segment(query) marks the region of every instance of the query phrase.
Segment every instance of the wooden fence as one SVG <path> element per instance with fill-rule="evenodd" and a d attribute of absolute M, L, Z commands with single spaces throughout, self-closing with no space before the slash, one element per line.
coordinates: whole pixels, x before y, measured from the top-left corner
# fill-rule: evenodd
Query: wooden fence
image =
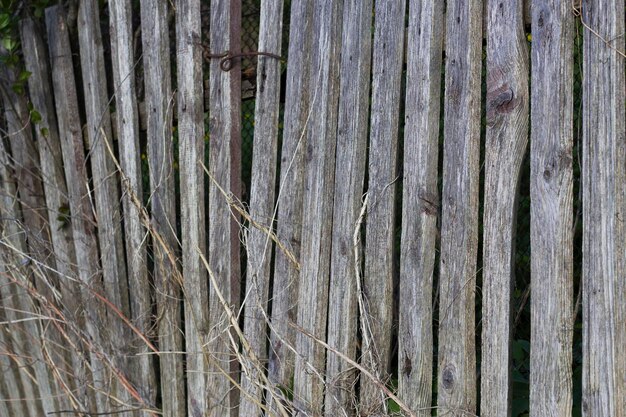
<path fill-rule="evenodd" d="M 97 0 L 81 0 L 73 20 L 59 5 L 46 9 L 43 18 L 19 21 L 23 64 L 2 67 L 2 141 L 0 148 L 0 416 L 26 417 L 49 415 L 204 416 L 560 416 L 626 417 L 626 105 L 624 0 L 483 0 L 278 0 L 244 1 L 243 10 L 259 2 L 258 45 L 241 45 L 242 0 L 109 1 L 105 11 Z M 516 350 L 516 239 L 521 185 L 526 183 L 530 199 L 530 346 L 526 408 L 516 408 L 512 392 L 520 370 L 512 366 Z M 253 155 L 242 157 L 242 60 L 256 61 Z M 582 377 L 576 375 L 574 339 L 577 327 L 581 333 Z M 251 170 L 251 180 L 242 191 L 242 163 Z"/>

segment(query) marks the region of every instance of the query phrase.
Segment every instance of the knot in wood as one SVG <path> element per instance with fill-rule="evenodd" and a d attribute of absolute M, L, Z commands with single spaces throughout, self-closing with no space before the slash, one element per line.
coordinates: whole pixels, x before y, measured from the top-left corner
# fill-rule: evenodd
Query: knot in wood
<path fill-rule="evenodd" d="M 455 369 L 454 365 L 450 364 L 445 367 L 442 373 L 442 384 L 444 388 L 449 390 L 453 388 L 455 383 Z"/>

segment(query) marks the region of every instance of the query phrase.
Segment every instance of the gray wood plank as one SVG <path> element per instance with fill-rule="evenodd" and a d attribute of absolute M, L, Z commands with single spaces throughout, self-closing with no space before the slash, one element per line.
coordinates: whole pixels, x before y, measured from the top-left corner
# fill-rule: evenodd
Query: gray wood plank
<path fill-rule="evenodd" d="M 311 40 L 312 2 L 298 1 L 292 3 L 290 13 L 290 27 L 287 70 L 283 139 L 280 162 L 280 182 L 278 195 L 277 238 L 299 260 L 301 250 L 302 216 L 305 138 L 309 123 L 309 97 L 310 93 L 309 60 Z M 289 255 L 280 250 L 276 250 L 275 260 L 271 318 L 272 326 L 268 370 L 268 377 L 274 385 L 286 391 L 293 391 L 293 378 L 295 355 L 291 349 L 295 346 L 295 332 L 291 324 L 296 322 L 297 310 L 297 297 L 299 282 L 299 270 L 292 262 Z M 277 411 L 275 396 L 270 396 L 268 403 L 271 410 Z"/>
<path fill-rule="evenodd" d="M 531 119 L 531 310 L 531 364 L 530 387 L 530 416 L 570 416 L 572 411 L 572 372 L 573 304 L 573 185 L 572 158 L 573 134 L 573 22 L 571 5 L 553 1 L 535 1 L 533 5 L 532 24 Z"/>
<path fill-rule="evenodd" d="M 400 263 L 399 318 L 398 341 L 399 345 L 398 378 L 399 397 L 420 417 L 430 416 L 431 412 L 433 365 L 433 274 L 435 260 L 435 245 L 438 233 L 437 224 L 439 201 L 437 184 L 438 170 L 441 69 L 441 61 L 443 41 L 443 2 L 412 0 L 409 5 L 409 23 L 407 41 L 407 82 L 405 109 L 402 226 Z"/>
<path fill-rule="evenodd" d="M 88 180 L 85 157 L 84 144 L 79 114 L 79 109 L 68 29 L 64 19 L 64 13 L 61 5 L 46 9 L 46 19 L 49 53 L 51 62 L 52 80 L 66 182 L 68 187 L 68 200 L 70 212 L 70 223 L 75 253 L 78 261 L 77 266 L 82 298 L 86 314 L 85 323 L 87 333 L 96 346 L 102 346 L 102 339 L 106 338 L 107 322 L 102 304 L 96 300 L 92 292 L 104 293 L 102 283 L 102 271 L 99 264 L 93 205 L 87 188 Z M 105 367 L 92 348 L 88 353 L 91 366 L 91 377 L 86 380 L 93 384 L 93 389 L 89 390 L 83 400 L 92 411 L 109 412 L 105 395 L 107 391 L 107 377 Z"/>
<path fill-rule="evenodd" d="M 480 100 L 482 1 L 451 0 L 447 2 L 445 51 L 446 61 L 444 115 L 444 142 L 440 276 L 438 375 L 438 401 L 439 413 L 455 416 L 475 413 L 476 405 L 475 298 L 476 261 L 478 237 L 479 153 L 480 145 Z"/>
<path fill-rule="evenodd" d="M 624 278 L 626 242 L 624 216 L 626 202 L 624 193 L 626 148 L 625 107 L 624 21 L 625 7 L 623 0 L 596 2 L 582 0 L 582 20 L 587 25 L 583 30 L 583 130 L 582 149 L 583 157 L 582 176 L 583 198 L 583 265 L 582 269 L 583 291 L 583 374 L 582 399 L 583 416 L 596 417 L 609 415 L 619 417 L 626 416 L 626 321 L 626 308 L 624 304 L 626 289 Z M 535 7 L 536 18 L 551 22 Z M 563 164 L 563 156 L 555 164 Z"/>
<path fill-rule="evenodd" d="M 342 31 L 337 136 L 334 194 L 333 223 L 331 249 L 330 286 L 328 297 L 328 314 L 327 343 L 352 359 L 356 361 L 358 319 L 357 314 L 357 289 L 353 243 L 354 230 L 361 208 L 366 163 L 370 86 L 371 56 L 371 27 L 373 1 L 349 0 L 343 4 L 343 27 Z M 343 358 L 329 351 L 326 364 L 326 394 L 324 411 L 326 415 L 354 415 L 356 401 L 354 388 L 358 374 Z"/>
<path fill-rule="evenodd" d="M 303 207 L 308 211 L 302 219 L 301 269 L 297 301 L 298 305 L 297 324 L 315 337 L 325 341 L 326 334 L 328 285 L 329 284 L 333 197 L 329 190 L 334 190 L 335 154 L 337 127 L 337 110 L 339 91 L 340 36 L 342 15 L 341 1 L 314 1 L 313 8 L 312 33 L 316 34 L 312 42 L 310 60 L 311 110 L 304 151 L 305 166 Z M 325 351 L 321 345 L 299 330 L 296 334 L 296 357 L 294 373 L 294 404 L 297 409 L 315 415 L 322 414 L 324 381 Z"/>
<path fill-rule="evenodd" d="M 393 315 L 393 245 L 395 234 L 395 204 L 397 171 L 398 135 L 402 67 L 404 59 L 404 37 L 406 4 L 405 0 L 391 2 L 375 1 L 372 76 L 372 88 L 368 176 L 369 180 L 367 190 L 369 201 L 366 224 L 364 284 L 363 294 L 367 308 L 361 320 L 363 338 L 362 362 L 380 381 L 387 381 L 390 375 L 391 355 L 391 334 Z M 371 414 L 384 413 L 386 396 L 372 380 L 361 379 L 360 413 Z"/>
<path fill-rule="evenodd" d="M 487 4 L 487 49 L 485 179 L 483 229 L 482 337 L 481 386 L 481 416 L 510 416 L 511 396 L 511 347 L 512 325 L 511 308 L 514 277 L 516 211 L 520 172 L 528 141 L 529 111 L 528 70 L 528 52 L 523 23 L 523 1 L 502 2 L 489 0 Z M 563 248 L 571 254 L 571 244 L 569 249 Z"/>
<path fill-rule="evenodd" d="M 209 412 L 207 393 L 209 388 L 207 384 L 208 360 L 204 354 L 204 344 L 208 341 L 209 323 L 209 293 L 207 273 L 201 262 L 200 254 L 205 257 L 206 250 L 204 173 L 202 165 L 205 145 L 204 138 L 202 79 L 202 51 L 199 44 L 201 37 L 200 12 L 200 0 L 180 0 L 175 3 L 176 11 L 176 33 L 178 133 L 179 148 L 182 255 L 182 267 L 184 276 L 185 316 L 185 332 L 187 395 L 187 414 L 193 417 L 205 417 Z"/>
<path fill-rule="evenodd" d="M 119 180 L 105 142 L 112 143 L 112 133 L 104 58 L 100 28 L 99 5 L 98 0 L 86 0 L 80 2 L 78 10 L 78 36 L 86 118 L 86 133 L 89 150 L 87 157 L 91 165 L 92 190 L 94 197 L 98 239 L 104 288 L 107 299 L 127 317 L 131 316 L 130 311 L 127 276 L 120 207 Z M 110 354 L 117 370 L 123 374 L 128 374 L 128 360 L 124 352 L 131 349 L 132 334 L 128 326 L 115 314 L 110 314 L 108 319 L 110 328 L 108 338 L 101 341 L 107 344 L 106 351 Z M 122 402 L 133 401 L 127 391 L 119 382 L 118 378 L 112 378 L 111 383 L 111 394 L 118 396 Z M 116 401 L 111 398 L 110 411 L 117 407 Z"/>
<path fill-rule="evenodd" d="M 132 5 L 129 0 L 109 0 L 111 51 L 111 60 L 113 72 L 113 84 L 117 117 L 114 128 L 118 139 L 118 148 L 120 165 L 122 169 L 122 200 L 124 215 L 124 228 L 129 298 L 130 318 L 138 331 L 147 336 L 152 327 L 152 292 L 148 276 L 146 231 L 140 218 L 140 208 L 135 206 L 131 196 L 135 195 L 141 200 L 143 194 L 139 126 L 139 115 L 137 103 L 135 81 L 135 56 L 133 48 Z M 128 361 L 128 372 L 130 380 L 146 404 L 152 406 L 156 405 L 157 385 L 152 356 L 147 354 L 150 349 L 134 332 L 125 343 L 133 347 L 127 351 L 131 356 Z"/>
<path fill-rule="evenodd" d="M 280 103 L 281 61 L 274 58 L 259 56 L 257 66 L 257 87 L 256 94 L 251 188 L 250 193 L 250 216 L 255 221 L 271 230 L 273 229 L 274 208 L 277 168 L 279 109 Z M 247 257 L 247 272 L 244 311 L 244 333 L 254 354 L 259 358 L 267 358 L 267 329 L 268 305 L 272 252 L 272 243 L 268 235 L 257 228 L 250 228 L 246 239 Z M 281 55 L 283 8 L 283 0 L 262 0 L 261 4 L 258 51 Z M 248 370 L 249 374 L 242 373 L 242 388 L 261 404 L 264 385 L 260 374 L 264 369 L 253 368 Z M 261 409 L 243 394 L 239 412 L 240 416 L 258 416 Z"/>
<path fill-rule="evenodd" d="M 77 274 L 75 254 L 71 230 L 63 221 L 62 210 L 69 208 L 57 121 L 52 92 L 47 50 L 33 20 L 27 19 L 20 23 L 20 30 L 26 70 L 31 73 L 28 82 L 30 101 L 41 116 L 41 122 L 36 125 L 34 129 L 41 170 L 41 174 L 47 209 L 47 216 L 58 279 L 57 284 L 62 298 L 61 305 L 64 315 L 79 324 L 83 322 L 81 316 L 74 313 L 80 310 L 81 300 L 80 288 L 73 279 Z M 62 367 L 68 376 L 74 373 L 79 377 L 86 372 L 79 356 L 66 352 L 62 357 L 73 368 Z M 74 378 L 65 378 L 63 373 L 59 372 L 56 377 L 62 378 L 69 389 L 79 389 Z M 63 409 L 67 409 L 70 405 L 66 403 Z M 57 360 L 56 362 L 59 367 L 61 362 Z"/>
<path fill-rule="evenodd" d="M 241 195 L 241 114 L 240 59 L 233 60 L 229 72 L 220 68 L 220 59 L 211 59 L 209 66 L 209 169 L 211 177 L 209 181 L 209 239 L 208 262 L 220 285 L 219 290 L 229 304 L 237 308 L 240 288 L 239 241 L 239 224 L 235 221 L 226 197 L 219 188 L 224 189 L 231 196 L 237 198 Z M 237 401 L 227 374 L 232 371 L 237 363 L 229 337 L 229 325 L 215 289 L 211 288 L 209 294 L 209 324 L 211 328 L 208 345 L 210 368 L 208 383 L 211 388 L 209 402 L 210 416 L 221 417 L 237 411 L 234 407 Z M 212 54 L 221 54 L 226 50 L 236 55 L 240 50 L 241 0 L 212 0 L 210 8 L 210 46 Z"/>
<path fill-rule="evenodd" d="M 170 254 L 176 259 L 179 252 L 177 238 L 174 160 L 172 137 L 172 115 L 174 111 L 174 98 L 171 85 L 171 68 L 168 20 L 168 0 L 142 1 L 140 7 L 141 16 L 146 117 L 148 162 L 149 166 L 151 221 L 152 232 L 160 235 L 167 248 L 165 249 L 159 245 L 154 246 L 154 267 L 152 275 L 156 291 L 157 327 L 159 350 L 164 353 L 160 357 L 160 383 L 162 399 L 162 410 L 165 416 L 178 417 L 185 417 L 185 383 L 183 369 L 183 356 L 179 353 L 170 353 L 183 351 L 182 327 L 180 302 L 181 292 L 180 283 L 174 278 L 177 274 L 177 266 L 170 261 Z"/>

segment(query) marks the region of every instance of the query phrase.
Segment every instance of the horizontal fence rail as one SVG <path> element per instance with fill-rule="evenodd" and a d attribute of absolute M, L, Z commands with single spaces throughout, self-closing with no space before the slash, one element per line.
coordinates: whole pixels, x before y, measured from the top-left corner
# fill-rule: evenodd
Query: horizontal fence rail
<path fill-rule="evenodd" d="M 269 0 L 85 1 L 56 5 L 45 1 L 0 8 L 0 416 L 96 415 L 194 417 L 345 416 L 626 417 L 626 105 L 624 0 L 580 1 Z"/>

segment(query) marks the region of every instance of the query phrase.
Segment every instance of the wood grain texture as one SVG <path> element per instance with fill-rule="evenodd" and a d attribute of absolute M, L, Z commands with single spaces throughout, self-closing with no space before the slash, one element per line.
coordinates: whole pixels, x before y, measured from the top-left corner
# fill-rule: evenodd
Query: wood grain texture
<path fill-rule="evenodd" d="M 404 160 L 401 252 L 400 257 L 399 324 L 398 338 L 399 348 L 398 374 L 400 398 L 421 417 L 429 416 L 432 396 L 433 358 L 433 273 L 435 261 L 435 245 L 438 233 L 437 226 L 439 203 L 437 184 L 437 171 L 439 144 L 440 94 L 441 82 L 441 61 L 443 41 L 443 2 L 433 2 L 414 0 L 409 3 L 409 22 L 407 42 L 407 70 L 404 139 Z"/>
<path fill-rule="evenodd" d="M 234 60 L 229 71 L 222 71 L 219 59 L 212 59 L 209 64 L 209 208 L 208 221 L 209 225 L 208 254 L 209 267 L 217 278 L 220 288 L 211 288 L 209 294 L 209 325 L 211 330 L 207 347 L 210 362 L 208 381 L 210 389 L 208 397 L 209 415 L 217 417 L 235 414 L 238 401 L 227 374 L 232 373 L 231 377 L 237 378 L 235 354 L 228 335 L 230 325 L 217 295 L 216 289 L 234 309 L 238 309 L 240 288 L 239 239 L 239 223 L 231 212 L 227 199 L 220 189 L 225 190 L 229 197 L 239 198 L 241 194 L 241 111 L 240 60 Z M 210 8 L 210 45 L 212 53 L 220 54 L 227 50 L 236 55 L 240 50 L 241 0 L 212 0 Z"/>
<path fill-rule="evenodd" d="M 531 118 L 531 287 L 531 343 L 530 416 L 570 416 L 572 411 L 572 364 L 573 314 L 573 176 L 572 168 L 573 122 L 573 23 L 570 4 L 556 1 L 536 1 L 533 5 L 532 25 Z"/>
<path fill-rule="evenodd" d="M 399 115 L 404 44 L 404 37 L 406 2 L 402 0 L 393 2 L 375 1 L 372 73 L 372 86 L 368 178 L 367 190 L 369 201 L 366 224 L 365 263 L 363 282 L 364 297 L 367 308 L 361 327 L 365 329 L 363 340 L 362 364 L 383 382 L 390 377 L 391 345 L 391 335 L 393 315 L 393 245 L 395 233 L 395 198 L 396 192 Z M 373 381 L 363 378 L 361 384 L 360 407 L 363 414 L 378 414 L 384 411 L 386 397 Z"/>
<path fill-rule="evenodd" d="M 309 65 L 310 46 L 311 40 L 312 2 L 304 1 L 292 2 L 290 13 L 290 25 L 283 138 L 280 161 L 280 183 L 277 197 L 278 211 L 277 226 L 277 237 L 299 261 L 301 248 L 304 161 L 303 157 L 306 133 L 309 123 L 310 70 Z M 281 250 L 276 250 L 275 259 L 271 319 L 272 325 L 268 370 L 268 378 L 274 384 L 291 392 L 295 357 L 290 348 L 295 346 L 295 332 L 290 324 L 295 323 L 297 314 L 297 297 L 299 282 L 299 270 Z M 268 402 L 270 409 L 276 411 L 275 396 L 270 396 Z"/>
<path fill-rule="evenodd" d="M 281 61 L 274 58 L 259 56 L 257 66 L 257 87 L 256 94 L 250 201 L 250 215 L 254 221 L 265 226 L 270 230 L 273 230 L 274 205 L 277 169 L 279 112 L 281 72 Z M 247 270 L 244 312 L 244 333 L 256 357 L 267 359 L 267 335 L 268 300 L 270 281 L 272 253 L 272 242 L 267 234 L 256 228 L 250 228 L 246 238 L 247 258 Z M 283 0 L 263 0 L 261 4 L 258 51 L 281 55 Z M 253 368 L 249 370 L 249 378 L 242 372 L 242 389 L 258 401 L 262 400 L 263 386 L 259 373 L 265 370 Z M 242 396 L 239 412 L 240 416 L 260 416 L 261 409 L 246 396 Z"/>
<path fill-rule="evenodd" d="M 438 405 L 440 414 L 448 413 L 453 416 L 462 416 L 475 413 L 476 403 L 475 300 L 476 261 L 478 237 L 479 152 L 480 146 L 480 100 L 482 0 L 472 1 L 452 0 L 447 3 L 446 19 L 445 64 L 444 140 L 441 248 L 440 261 L 440 283 L 438 365 Z"/>
<path fill-rule="evenodd" d="M 34 285 L 38 293 L 51 303 L 57 304 L 56 289 L 57 275 L 51 272 L 56 268 L 55 258 L 51 250 L 51 241 L 38 154 L 30 117 L 30 113 L 26 96 L 16 94 L 10 86 L 17 80 L 18 73 L 16 69 L 6 66 L 2 70 L 2 96 L 7 126 L 7 143 L 10 154 L 7 158 L 13 171 L 16 191 L 14 205 L 15 213 L 8 218 L 15 220 L 16 232 L 24 234 L 26 246 L 18 249 L 17 258 L 24 264 L 24 256 L 31 260 L 27 263 L 35 268 L 33 272 L 28 266 L 13 276 L 19 285 Z M 41 324 L 31 320 L 21 326 L 26 335 L 18 355 L 35 359 L 32 364 L 33 377 L 22 371 L 24 393 L 27 398 L 45 398 L 45 401 L 28 401 L 26 405 L 31 413 L 50 412 L 57 409 L 55 384 L 45 365 L 40 339 L 45 336 L 37 327 Z M 21 297 L 16 301 L 15 308 L 19 311 L 23 310 L 32 313 L 46 315 L 46 311 L 32 304 L 24 289 L 20 289 Z M 53 342 L 60 343 L 60 336 L 54 327 L 46 334 Z M 29 397 L 29 395 L 39 395 L 39 397 Z"/>
<path fill-rule="evenodd" d="M 69 208 L 67 197 L 67 188 L 65 179 L 57 121 L 53 98 L 47 50 L 33 20 L 27 19 L 21 22 L 20 31 L 26 70 L 32 74 L 28 79 L 29 95 L 33 107 L 41 116 L 41 120 L 34 129 L 37 149 L 39 156 L 41 175 L 47 210 L 47 218 L 58 277 L 56 283 L 62 297 L 61 307 L 65 316 L 79 324 L 84 323 L 83 318 L 76 313 L 81 309 L 81 298 L 80 287 L 71 279 L 77 275 L 75 254 L 71 231 L 71 227 L 64 223 L 62 211 Z M 60 366 L 67 374 L 58 373 L 57 378 L 62 378 L 69 389 L 79 389 L 74 378 L 65 376 L 74 373 L 79 379 L 86 371 L 78 355 L 66 353 L 63 357 L 67 364 L 71 364 L 71 368 Z M 67 409 L 70 405 L 65 402 L 61 409 Z"/>
<path fill-rule="evenodd" d="M 626 147 L 625 106 L 624 19 L 624 0 L 597 2 L 582 0 L 582 19 L 587 26 L 584 30 L 583 63 L 583 159 L 582 176 L 583 198 L 583 368 L 582 404 L 583 416 L 596 417 L 609 415 L 619 417 L 626 416 L 626 308 L 624 304 L 626 285 L 624 281 L 626 229 L 624 222 L 626 200 L 624 192 Z"/>
<path fill-rule="evenodd" d="M 17 287 L 16 282 L 21 283 L 30 263 L 24 256 L 28 252 L 23 225 L 22 212 L 16 185 L 17 181 L 8 148 L 4 143 L 0 143 L 0 265 L 3 273 L 0 277 L 0 294 L 2 314 L 6 320 L 13 321 L 23 317 L 18 312 L 34 313 L 30 307 L 30 302 L 23 288 Z M 2 326 L 0 339 L 3 343 L 2 348 L 11 354 L 3 354 L 2 364 L 4 367 L 2 380 L 7 399 L 13 399 L 18 401 L 7 401 L 13 415 L 21 417 L 35 417 L 44 411 L 38 401 L 28 401 L 27 398 L 39 398 L 40 392 L 37 388 L 36 381 L 29 377 L 35 370 L 23 360 L 33 354 L 32 341 L 39 337 L 38 332 L 32 333 L 25 322 Z M 0 103 L 2 111 L 1 117 L 6 116 L 7 126 L 2 135 L 4 139 L 16 134 L 14 116 L 9 115 L 11 103 L 2 99 Z M 2 75 L 7 76 L 4 70 Z"/>
<path fill-rule="evenodd" d="M 107 150 L 106 141 L 112 144 L 112 134 L 104 59 L 100 28 L 99 3 L 95 0 L 80 1 L 78 12 L 78 34 L 85 110 L 87 122 L 86 136 L 89 148 L 88 159 L 91 163 L 91 171 L 96 214 L 97 232 L 100 254 L 104 257 L 101 263 L 105 294 L 108 300 L 119 309 L 126 317 L 130 317 L 127 274 L 122 233 L 118 176 Z M 115 315 L 111 315 L 109 339 L 102 341 L 107 342 L 109 351 L 116 365 L 125 373 L 127 364 L 126 355 L 130 347 L 128 342 L 132 339 L 130 329 Z M 114 392 L 122 396 L 121 400 L 130 400 L 122 387 L 113 387 Z"/>
<path fill-rule="evenodd" d="M 309 73 L 311 89 L 311 117 L 306 139 L 304 157 L 305 165 L 303 206 L 308 212 L 302 219 L 302 243 L 300 279 L 297 300 L 298 304 L 297 325 L 323 341 L 326 337 L 328 289 L 329 282 L 333 200 L 330 190 L 334 190 L 335 156 L 337 128 L 337 108 L 339 92 L 339 54 L 341 35 L 341 0 L 323 1 L 313 2 L 312 33 L 317 34 L 311 45 L 311 68 Z M 325 365 L 325 350 L 313 339 L 301 332 L 296 333 L 296 357 L 294 375 L 294 403 L 297 409 L 316 416 L 322 414 L 324 381 L 318 373 L 323 374 Z"/>
<path fill-rule="evenodd" d="M 523 25 L 523 1 L 504 2 L 496 0 L 488 0 L 487 5 L 487 74 L 484 212 L 483 223 L 483 264 L 482 307 L 481 416 L 497 417 L 510 415 L 511 359 L 510 355 L 511 347 L 512 323 L 511 310 L 514 279 L 515 240 L 517 197 L 521 167 L 528 143 L 529 109 L 528 74 L 528 48 Z M 571 240 L 569 248 L 563 244 L 564 253 L 572 254 Z M 542 257 L 543 252 L 539 252 L 538 257 Z"/>
<path fill-rule="evenodd" d="M 78 275 L 85 312 L 85 324 L 88 335 L 96 346 L 102 346 L 102 340 L 107 338 L 108 327 L 103 306 L 95 298 L 92 292 L 104 293 L 102 282 L 102 271 L 98 262 L 98 252 L 93 205 L 87 188 L 88 180 L 83 137 L 79 115 L 79 109 L 68 29 L 61 6 L 46 8 L 46 23 L 52 74 L 52 80 L 65 176 L 68 189 L 68 202 L 71 215 L 70 220 L 74 249 L 76 254 Z M 107 377 L 104 366 L 94 351 L 90 349 L 89 354 L 94 390 L 87 391 L 87 397 L 83 399 L 90 409 L 105 412 L 110 411 L 104 394 L 107 390 Z"/>
<path fill-rule="evenodd" d="M 328 314 L 327 343 L 353 360 L 357 359 L 357 289 L 353 243 L 354 230 L 361 208 L 366 163 L 370 86 L 371 56 L 371 22 L 373 2 L 369 0 L 346 0 L 343 6 L 343 27 L 342 32 L 337 135 L 332 238 L 331 249 L 330 284 L 328 298 Z M 339 356 L 327 351 L 326 368 L 326 391 L 324 411 L 326 415 L 355 415 L 355 397 L 354 386 L 358 375 L 349 363 Z"/>
<path fill-rule="evenodd" d="M 200 13 L 200 0 L 178 0 L 176 4 L 176 44 L 178 100 L 178 126 L 181 205 L 182 268 L 184 273 L 186 363 L 187 395 L 187 415 L 194 417 L 205 417 L 209 414 L 207 376 L 209 358 L 205 357 L 204 344 L 208 341 L 209 323 L 209 293 L 207 272 L 201 262 L 200 253 L 204 256 L 206 247 L 204 174 L 202 166 L 205 146 L 204 139 L 202 84 L 202 62 L 200 42 L 201 36 Z"/>
<path fill-rule="evenodd" d="M 133 194 L 141 200 L 143 194 L 140 141 L 139 132 L 139 114 L 137 105 L 135 81 L 135 58 L 133 48 L 132 5 L 130 0 L 109 0 L 111 51 L 111 59 L 113 70 L 113 82 L 117 117 L 115 129 L 118 142 L 119 160 L 124 180 L 122 184 L 122 200 L 124 215 L 125 246 L 128 271 L 128 285 L 130 309 L 130 318 L 138 331 L 149 337 L 152 326 L 152 289 L 148 278 L 146 229 L 142 225 L 139 208 L 132 201 Z M 131 345 L 128 372 L 130 380 L 141 396 L 147 406 L 156 406 L 157 385 L 152 356 L 148 354 L 149 348 L 137 335 L 133 334 L 126 342 Z"/>
<path fill-rule="evenodd" d="M 180 284 L 176 279 L 178 266 L 172 264 L 166 251 L 172 253 L 176 260 L 179 253 L 177 237 L 174 160 L 172 134 L 172 115 L 174 111 L 174 98 L 171 85 L 170 48 L 168 20 L 168 0 L 155 0 L 141 2 L 140 8 L 142 27 L 143 58 L 147 138 L 147 145 L 150 185 L 151 224 L 153 231 L 161 236 L 168 249 L 164 249 L 156 244 L 154 248 L 154 267 L 152 275 L 156 291 L 157 327 L 159 350 L 166 354 L 160 355 L 160 383 L 164 416 L 179 417 L 185 416 L 185 386 L 182 355 L 173 353 L 183 351 L 182 327 L 180 302 L 181 292 Z"/>

